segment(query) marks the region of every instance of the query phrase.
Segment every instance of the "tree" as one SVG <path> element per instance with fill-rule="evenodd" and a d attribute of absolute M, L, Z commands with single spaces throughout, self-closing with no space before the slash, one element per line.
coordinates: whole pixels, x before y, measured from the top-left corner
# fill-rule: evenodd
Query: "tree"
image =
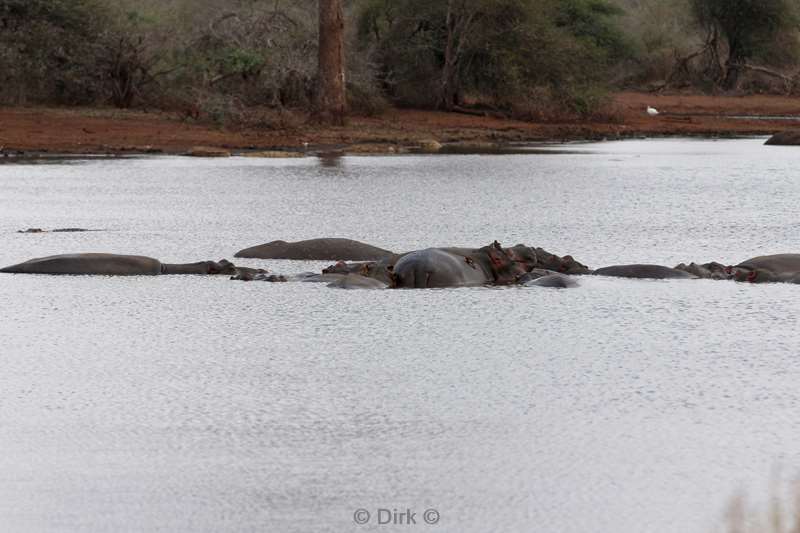
<path fill-rule="evenodd" d="M 769 53 L 779 41 L 777 38 L 780 33 L 795 26 L 796 19 L 793 7 L 788 0 L 692 0 L 693 11 L 697 21 L 708 33 L 708 45 L 714 48 L 712 56 L 719 57 L 719 38 L 724 39 L 727 50 L 727 58 L 724 65 L 713 65 L 721 70 L 721 85 L 724 90 L 736 89 L 741 71 L 745 68 L 748 60 Z"/>
<path fill-rule="evenodd" d="M 92 61 L 92 51 L 106 19 L 106 12 L 99 0 L 0 0 L 0 98 L 23 103 L 27 100 L 40 101 L 54 101 L 60 103 L 86 103 L 93 100 L 99 85 Z"/>
<path fill-rule="evenodd" d="M 470 34 L 479 11 L 477 3 L 473 0 L 448 0 L 445 21 L 445 28 L 446 34 L 445 41 L 441 83 L 439 98 L 439 106 L 448 111 L 458 104 L 459 89 L 460 85 L 458 79 L 461 61 L 463 57 L 465 46 L 469 41 Z"/>
<path fill-rule="evenodd" d="M 343 125 L 346 111 L 345 60 L 344 55 L 344 17 L 342 0 L 319 0 L 319 36 L 318 61 L 317 117 L 320 121 L 338 125 Z"/>
<path fill-rule="evenodd" d="M 611 65 L 627 55 L 627 44 L 615 21 L 620 12 L 605 0 L 454 0 L 432 2 L 428 0 L 362 0 L 358 21 L 360 44 L 377 68 L 380 82 L 387 95 L 402 105 L 443 108 L 448 111 L 469 101 L 513 112 L 518 104 L 541 99 L 539 95 L 544 92 L 560 100 L 553 105 L 543 102 L 541 107 L 567 107 L 580 114 L 585 114 L 598 102 L 604 80 L 608 79 Z"/>

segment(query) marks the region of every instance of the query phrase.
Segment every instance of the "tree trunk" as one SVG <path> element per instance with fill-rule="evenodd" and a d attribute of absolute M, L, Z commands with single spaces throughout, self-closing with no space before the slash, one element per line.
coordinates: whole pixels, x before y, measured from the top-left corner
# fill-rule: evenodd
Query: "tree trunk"
<path fill-rule="evenodd" d="M 741 65 L 744 61 L 744 54 L 741 53 L 739 43 L 734 40 L 729 40 L 729 54 L 726 63 L 726 71 L 723 83 L 723 90 L 734 90 L 738 87 Z"/>
<path fill-rule="evenodd" d="M 449 0 L 446 21 L 446 28 L 447 32 L 440 90 L 439 99 L 439 106 L 445 110 L 450 112 L 455 104 L 455 95 L 457 91 L 457 82 L 456 78 L 458 65 L 457 61 L 455 16 L 453 12 L 453 1 Z"/>
<path fill-rule="evenodd" d="M 319 14 L 319 41 L 317 103 L 316 110 L 318 121 L 339 125 L 343 125 L 346 111 L 346 101 L 344 45 L 344 20 L 342 0 L 318 0 Z"/>

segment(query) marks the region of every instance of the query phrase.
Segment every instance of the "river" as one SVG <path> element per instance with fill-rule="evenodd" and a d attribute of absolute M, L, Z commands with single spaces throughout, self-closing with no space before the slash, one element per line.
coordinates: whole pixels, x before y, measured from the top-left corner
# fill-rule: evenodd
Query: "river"
<path fill-rule="evenodd" d="M 223 277 L 168 276 L 119 278 L 0 275 L 0 522 L 4 531 L 348 531 L 547 532 L 708 532 L 722 522 L 725 508 L 739 489 L 765 501 L 770 472 L 778 466 L 788 477 L 800 472 L 799 363 L 800 287 L 694 280 L 647 281 L 584 277 L 578 289 L 492 288 L 404 291 L 338 291 L 317 284 L 236 282 Z M 411 155 L 277 160 L 162 157 L 58 160 L 0 165 L 0 265 L 51 254 L 96 251 L 149 255 L 169 263 L 231 258 L 237 250 L 272 240 L 343 236 L 399 251 L 430 246 L 528 243 L 596 267 L 627 262 L 737 262 L 759 254 L 800 251 L 798 149 L 762 146 L 761 138 L 711 141 L 673 139 L 572 144 L 506 155 Z M 288 273 L 319 268 L 327 263 L 242 260 L 236 262 Z M 84 227 L 94 232 L 17 234 L 28 228 Z M 384 525 L 409 509 L 417 526 Z"/>

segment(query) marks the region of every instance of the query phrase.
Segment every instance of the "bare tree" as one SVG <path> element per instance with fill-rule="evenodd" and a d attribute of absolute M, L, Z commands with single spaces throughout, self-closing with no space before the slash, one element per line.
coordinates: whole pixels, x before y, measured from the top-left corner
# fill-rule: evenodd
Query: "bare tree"
<path fill-rule="evenodd" d="M 319 0 L 319 40 L 318 63 L 317 114 L 319 121 L 340 125 L 344 123 L 346 103 L 344 43 L 344 18 L 342 0 Z"/>
<path fill-rule="evenodd" d="M 459 82 L 458 78 L 463 49 L 469 38 L 477 13 L 477 3 L 469 0 L 448 0 L 446 19 L 446 38 L 439 99 L 439 106 L 448 111 L 453 109 L 458 104 Z"/>

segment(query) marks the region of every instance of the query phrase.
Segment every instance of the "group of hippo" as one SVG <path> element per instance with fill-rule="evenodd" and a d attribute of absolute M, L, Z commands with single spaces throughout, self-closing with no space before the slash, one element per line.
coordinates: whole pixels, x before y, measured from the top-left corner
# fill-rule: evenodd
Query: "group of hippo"
<path fill-rule="evenodd" d="M 641 264 L 618 265 L 592 270 L 569 255 L 562 257 L 537 248 L 520 244 L 506 248 L 496 241 L 481 248 L 441 247 L 397 253 L 352 240 L 337 238 L 322 238 L 292 243 L 277 241 L 239 251 L 235 257 L 265 259 L 330 260 L 336 262 L 319 273 L 305 273 L 286 276 L 273 274 L 264 269 L 240 267 L 224 259 L 185 264 L 167 264 L 151 257 L 97 253 L 66 254 L 34 259 L 0 269 L 3 273 L 94 275 L 151 275 L 184 274 L 228 275 L 237 280 L 326 282 L 328 286 L 342 288 L 429 288 L 521 285 L 539 287 L 565 288 L 577 286 L 576 276 L 591 275 L 646 279 L 725 279 L 755 283 L 770 282 L 800 283 L 800 254 L 782 254 L 756 257 L 735 265 L 728 266 L 714 262 L 702 264 L 681 264 L 673 268 L 659 265 Z"/>

